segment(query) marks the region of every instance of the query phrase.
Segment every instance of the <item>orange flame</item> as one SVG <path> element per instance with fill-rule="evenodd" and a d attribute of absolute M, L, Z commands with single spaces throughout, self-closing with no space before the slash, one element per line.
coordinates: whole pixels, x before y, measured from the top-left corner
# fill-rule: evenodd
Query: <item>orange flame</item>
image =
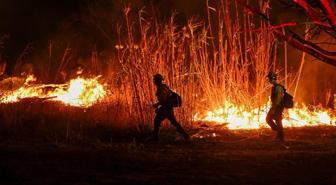
<path fill-rule="evenodd" d="M 268 109 L 270 108 L 269 103 L 259 108 L 256 108 L 248 111 L 244 106 L 237 106 L 227 101 L 222 108 L 219 108 L 208 111 L 202 116 L 198 113 L 194 115 L 194 121 L 213 122 L 219 124 L 225 124 L 230 129 L 255 129 L 262 128 L 266 126 L 265 122 Z M 295 108 L 285 111 L 283 122 L 283 127 L 296 127 L 309 126 L 332 125 L 336 125 L 336 116 L 333 117 L 330 111 L 321 109 L 317 109 L 311 110 L 306 105 L 302 104 L 301 105 L 297 104 Z"/>
<path fill-rule="evenodd" d="M 26 78 L 22 86 L 15 90 L 9 91 L 5 91 L 0 97 L 0 103 L 10 103 L 19 101 L 26 98 L 39 98 L 46 99 L 49 101 L 58 101 L 68 105 L 79 107 L 89 107 L 93 105 L 106 97 L 107 93 L 103 85 L 98 82 L 99 76 L 92 78 L 86 78 L 78 77 L 64 84 L 32 84 L 36 82 L 36 77 L 32 75 Z M 270 107 L 270 102 L 258 108 L 250 109 L 244 106 L 239 106 L 226 101 L 222 107 L 207 111 L 205 114 L 198 113 L 194 115 L 194 121 L 211 122 L 218 124 L 225 124 L 230 129 L 256 129 L 266 127 L 265 121 L 267 113 Z M 283 122 L 284 127 L 297 127 L 308 126 L 331 125 L 336 125 L 336 116 L 332 116 L 332 112 L 326 109 L 310 108 L 303 104 L 299 105 L 296 105 L 295 108 L 285 111 Z"/>
<path fill-rule="evenodd" d="M 84 78 L 78 77 L 69 81 L 68 83 L 64 84 L 37 84 L 31 85 L 30 82 L 32 81 L 36 81 L 36 78 L 30 75 L 26 80 L 24 85 L 16 90 L 12 91 L 5 92 L 0 98 L 0 103 L 10 103 L 20 101 L 20 99 L 29 98 L 43 98 L 47 99 L 51 101 L 59 101 L 72 106 L 83 107 L 88 107 L 96 103 L 102 99 L 106 96 L 106 92 L 102 84 L 97 81 L 100 76 L 93 78 Z"/>

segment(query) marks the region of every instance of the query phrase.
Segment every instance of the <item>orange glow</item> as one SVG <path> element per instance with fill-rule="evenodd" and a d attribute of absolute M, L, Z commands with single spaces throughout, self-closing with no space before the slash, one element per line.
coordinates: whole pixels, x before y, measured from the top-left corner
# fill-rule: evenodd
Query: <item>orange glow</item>
<path fill-rule="evenodd" d="M 231 103 L 225 102 L 223 107 L 211 110 L 202 115 L 198 113 L 194 115 L 194 120 L 197 121 L 211 122 L 219 124 L 224 124 L 230 129 L 255 129 L 262 128 L 267 126 L 265 119 L 270 106 L 269 107 L 269 103 L 259 108 L 256 108 L 248 111 L 244 106 L 237 106 Z M 308 109 L 307 105 L 301 104 L 297 104 L 294 108 L 284 112 L 283 126 L 286 127 L 318 126 L 323 125 L 336 125 L 336 116 L 333 117 L 330 111 L 321 109 Z"/>
<path fill-rule="evenodd" d="M 0 96 L 0 103 L 10 103 L 20 101 L 20 99 L 29 98 L 44 98 L 50 101 L 59 101 L 72 106 L 83 107 L 88 107 L 96 103 L 102 99 L 106 96 L 106 92 L 102 84 L 97 81 L 100 76 L 93 78 L 84 78 L 78 77 L 69 81 L 68 83 L 62 84 L 31 84 L 29 83 L 36 80 L 36 78 L 32 76 L 29 76 L 23 86 L 18 89 L 11 91 L 6 92 Z"/>
<path fill-rule="evenodd" d="M 97 80 L 102 76 L 98 76 L 94 78 L 87 78 L 77 77 L 64 84 L 36 84 L 37 80 L 35 76 L 31 75 L 26 78 L 22 83 L 22 86 L 14 90 L 10 90 L 4 91 L 0 97 L 0 103 L 14 103 L 26 98 L 35 98 L 61 102 L 67 105 L 78 107 L 89 107 L 97 103 L 107 97 L 107 92 L 102 84 Z M 255 129 L 267 127 L 267 125 L 265 121 L 267 113 L 270 107 L 270 102 L 258 108 L 249 109 L 245 106 L 241 105 L 236 105 L 227 101 L 221 107 L 207 111 L 202 114 L 199 112 L 193 116 L 193 121 L 210 122 L 217 124 L 224 124 L 229 129 Z M 330 110 L 313 107 L 309 107 L 303 104 L 298 104 L 292 109 L 285 110 L 283 122 L 284 127 L 320 126 L 321 125 L 336 125 L 336 116 Z"/>

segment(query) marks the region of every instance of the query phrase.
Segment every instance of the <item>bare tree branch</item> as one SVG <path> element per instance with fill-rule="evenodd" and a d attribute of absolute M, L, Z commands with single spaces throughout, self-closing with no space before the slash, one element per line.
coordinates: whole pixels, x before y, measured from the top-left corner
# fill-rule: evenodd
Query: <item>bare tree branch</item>
<path fill-rule="evenodd" d="M 299 35 L 287 28 L 287 30 L 286 28 L 288 34 L 284 34 L 280 31 L 276 29 L 273 30 L 273 31 L 277 37 L 287 42 L 293 47 L 307 53 L 316 58 L 328 64 L 332 65 L 336 67 L 336 59 L 328 57 L 329 56 L 336 56 L 336 52 L 331 52 L 324 49 L 311 42 L 304 39 L 299 36 Z M 313 19 L 314 24 L 317 24 L 322 30 L 324 27 L 324 30 L 330 33 L 333 28 L 332 26 L 322 22 L 320 20 L 315 14 L 309 3 L 308 3 L 303 0 L 293 0 L 305 9 L 309 15 L 311 19 Z M 273 22 L 270 19 L 270 18 L 257 8 L 254 7 L 247 4 L 245 0 L 236 0 L 236 1 L 247 9 L 254 14 L 258 15 L 269 22 L 271 26 L 274 26 Z"/>

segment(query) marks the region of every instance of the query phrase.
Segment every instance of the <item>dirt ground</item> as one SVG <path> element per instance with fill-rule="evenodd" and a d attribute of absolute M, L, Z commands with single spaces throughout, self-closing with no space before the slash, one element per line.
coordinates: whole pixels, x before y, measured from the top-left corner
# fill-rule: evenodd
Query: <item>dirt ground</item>
<path fill-rule="evenodd" d="M 161 143 L 152 143 L 140 141 L 116 142 L 105 143 L 99 142 L 89 145 L 70 145 L 50 143 L 44 144 L 38 143 L 18 143 L 4 142 L 0 144 L 0 185 L 20 184 L 27 185 L 53 185 L 130 184 L 175 184 L 242 184 L 247 185 L 274 184 L 279 185 L 300 184 L 305 185 L 336 184 L 336 128 L 327 127 L 304 128 L 286 129 L 287 142 L 290 148 L 286 148 L 274 140 L 274 133 L 268 130 L 248 131 L 206 130 L 208 132 L 192 131 L 195 137 L 189 142 L 175 141 L 171 135 L 163 132 Z"/>

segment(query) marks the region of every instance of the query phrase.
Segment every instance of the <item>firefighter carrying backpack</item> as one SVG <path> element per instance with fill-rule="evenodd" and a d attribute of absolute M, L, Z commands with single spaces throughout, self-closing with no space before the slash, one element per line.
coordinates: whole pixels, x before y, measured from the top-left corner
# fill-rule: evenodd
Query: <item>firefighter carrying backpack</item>
<path fill-rule="evenodd" d="M 172 90 L 169 98 L 169 104 L 173 107 L 180 107 L 182 104 L 182 99 L 180 95 L 173 91 Z"/>

